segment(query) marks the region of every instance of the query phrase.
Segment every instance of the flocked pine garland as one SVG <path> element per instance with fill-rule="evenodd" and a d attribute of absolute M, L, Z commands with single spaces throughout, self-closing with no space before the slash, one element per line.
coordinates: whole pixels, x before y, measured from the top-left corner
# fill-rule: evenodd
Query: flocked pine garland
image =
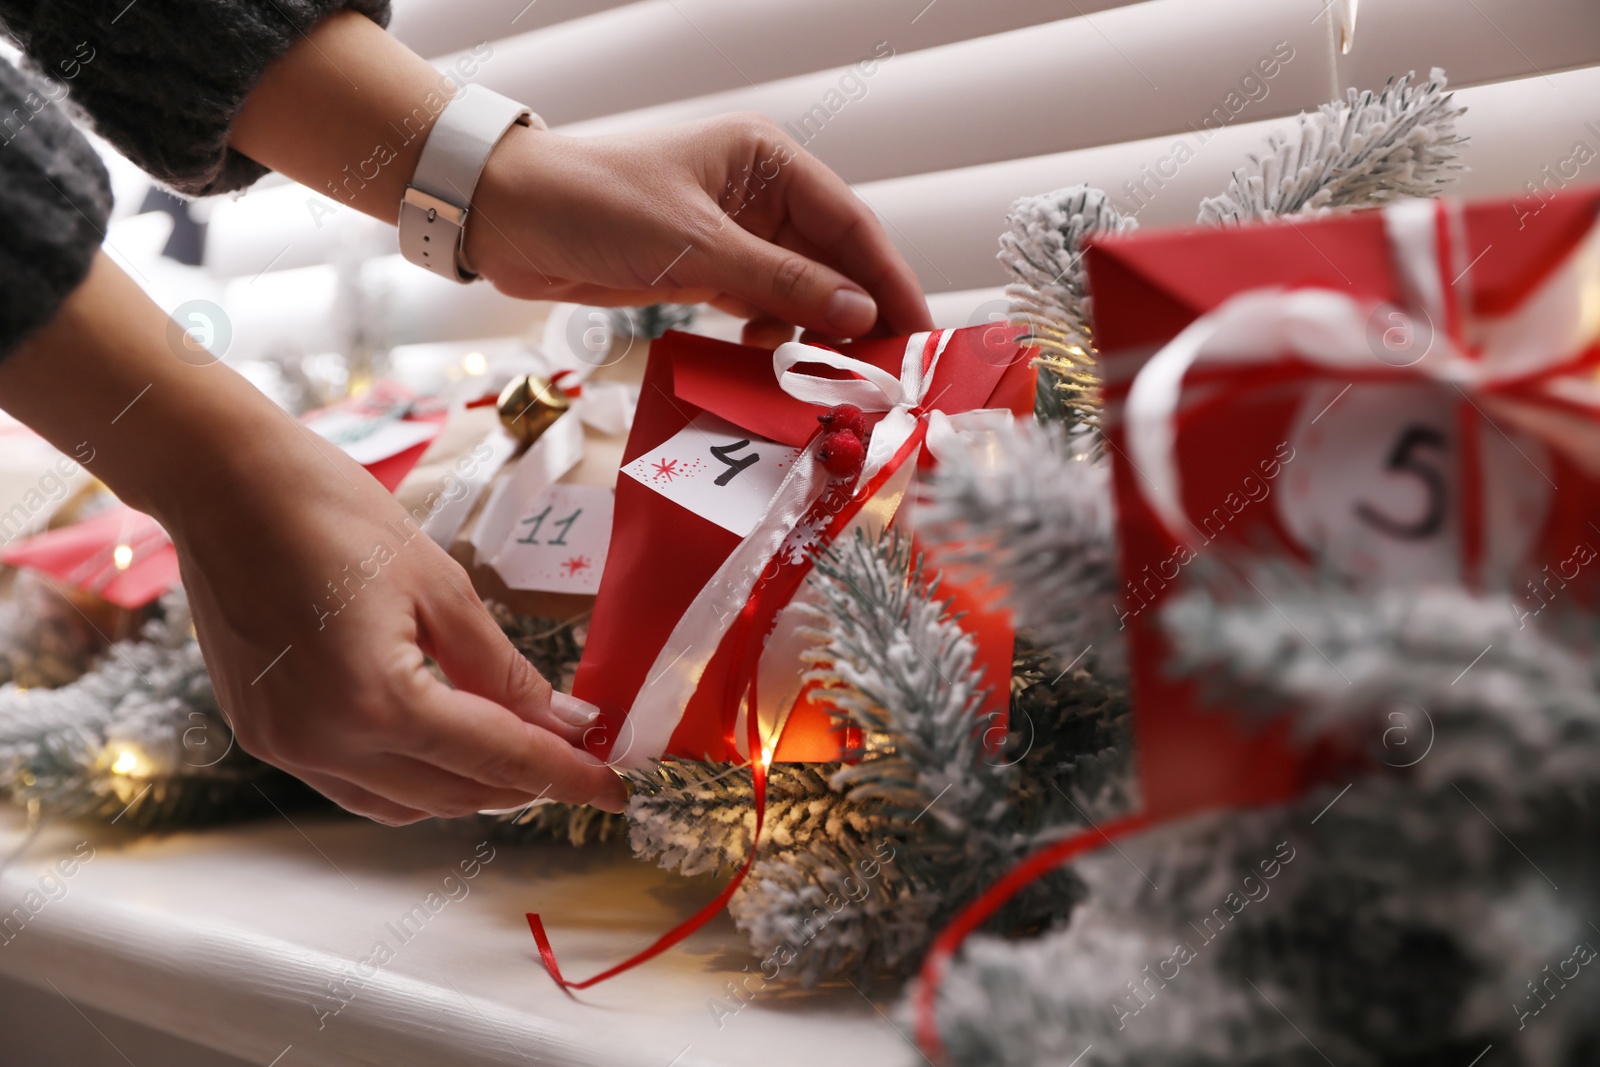
<path fill-rule="evenodd" d="M 978 937 L 951 969 L 941 1004 L 941 1032 L 958 1063 L 1295 1064 L 1469 1062 L 1492 1044 L 1528 1063 L 1592 1063 L 1600 1042 L 1580 997 L 1523 987 L 1569 960 L 1595 892 L 1592 667 L 1593 635 L 1511 635 L 1490 601 L 1364 598 L 1304 582 L 1273 585 L 1273 598 L 1320 647 L 1315 657 L 1273 615 L 1227 596 L 1226 581 L 1174 604 L 1168 617 L 1181 664 L 1221 700 L 1260 709 L 1301 706 L 1319 727 L 1337 719 L 1373 726 L 1394 771 L 1272 811 L 1194 820 L 1081 862 L 1004 917 L 1000 929 L 1048 931 L 1027 943 Z M 1034 438 L 1022 430 L 1001 449 L 1010 473 L 982 483 L 952 464 L 931 500 L 940 529 L 968 541 L 985 538 L 1022 626 L 1007 746 L 962 777 L 972 735 L 933 689 L 895 682 L 886 649 L 920 645 L 861 625 L 874 605 L 936 623 L 940 616 L 872 590 L 873 569 L 900 562 L 871 545 L 845 546 L 819 569 L 818 584 L 833 583 L 817 623 L 833 651 L 841 718 L 877 734 L 858 764 L 774 768 L 774 824 L 733 914 L 758 951 L 791 945 L 785 972 L 805 982 L 908 971 L 939 921 L 980 887 L 973 856 L 1003 858 L 1134 804 L 1126 699 L 1105 617 L 1110 539 L 1103 462 L 1079 439 Z M 1404 195 L 1434 195 L 1460 169 L 1455 107 L 1437 71 L 1421 86 L 1406 78 L 1302 117 L 1298 139 L 1274 142 L 1201 211 L 1209 223 L 1370 206 Z M 1069 430 L 1093 426 L 1098 412 L 1090 305 L 1080 264 L 1084 236 L 1130 227 L 1102 193 L 1080 187 L 1018 203 L 1001 254 L 1018 279 L 1010 294 L 1048 375 L 1037 410 Z M 636 779 L 631 836 L 641 854 L 688 872 L 726 868 L 750 846 L 749 776 L 741 769 L 674 762 Z M 1434 745 L 1416 767 L 1398 768 L 1389 698 L 1398 693 L 1438 712 Z M 1146 980 L 1185 926 L 1228 923 L 1165 985 Z M 1443 663 L 1478 638 L 1494 645 L 1473 685 L 1440 687 Z M 1322 651 L 1371 683 L 1314 700 Z M 1276 858 L 1273 896 L 1234 911 L 1240 888 Z M 568 811 L 547 810 L 524 825 L 583 839 Z M 92 701 L 121 706 L 119 693 L 83 691 Z M 1418 620 L 1446 629 L 1418 645 Z M 889 707 L 896 691 L 918 700 Z M 62 717 L 61 738 L 81 728 Z M 1081 644 L 1100 655 L 1070 659 Z"/>
<path fill-rule="evenodd" d="M 754 870 L 729 907 L 759 958 L 781 960 L 784 975 L 804 985 L 845 976 L 860 984 L 903 975 L 915 967 L 938 926 L 985 887 L 997 872 L 1050 838 L 1080 826 L 1093 814 L 1126 805 L 1129 718 L 1124 697 L 1076 666 L 1066 670 L 1050 656 L 1021 649 L 1010 681 L 1011 729 L 1004 746 L 989 750 L 996 737 L 975 712 L 983 703 L 984 679 L 971 669 L 974 646 L 906 545 L 893 538 L 881 544 L 858 537 L 831 548 L 817 563 L 813 613 L 819 645 L 810 656 L 839 721 L 860 731 L 866 742 L 849 763 L 821 766 L 773 766 L 768 822 Z M 635 852 L 685 874 L 725 870 L 744 858 L 754 826 L 747 769 L 669 761 L 638 780 L 629 811 Z M 1079 893 L 1074 876 L 1064 872 L 1037 885 L 1002 916 L 999 925 L 1015 933 L 1044 928 L 1064 918 Z"/>
<path fill-rule="evenodd" d="M 1597 957 L 1600 856 L 1590 845 L 1600 828 L 1600 679 L 1594 653 L 1600 630 L 1590 617 L 1543 629 L 1518 627 L 1510 598 L 1446 588 L 1364 595 L 1278 571 L 1257 572 L 1248 598 L 1227 587 L 1186 593 L 1163 612 L 1180 670 L 1204 679 L 1219 708 L 1294 709 L 1297 727 L 1320 731 L 1336 725 L 1365 744 L 1376 771 L 1278 808 L 1204 816 L 1161 830 L 1075 865 L 1089 893 L 1067 928 L 1025 945 L 975 937 L 941 988 L 939 1016 L 943 1039 L 955 1064 L 1020 1065 L 1073 1060 L 1092 1065 L 1384 1064 L 1471 1061 L 1492 1047 L 1503 1064 L 1583 1065 L 1600 1049 L 1600 1023 L 1577 984 Z"/>
<path fill-rule="evenodd" d="M 256 814 L 277 804 L 302 803 L 310 793 L 299 783 L 240 750 L 215 699 L 181 589 L 163 597 L 158 615 L 146 623 L 138 639 L 114 642 L 94 668 L 56 689 L 30 689 L 11 684 L 0 686 L 0 788 L 35 817 L 93 819 L 141 829 L 173 828 Z"/>

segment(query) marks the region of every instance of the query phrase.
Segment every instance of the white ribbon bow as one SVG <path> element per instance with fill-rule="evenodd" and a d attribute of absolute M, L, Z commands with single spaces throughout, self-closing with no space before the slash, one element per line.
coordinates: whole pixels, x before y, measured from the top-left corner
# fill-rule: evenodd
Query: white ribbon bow
<path fill-rule="evenodd" d="M 915 430 L 918 417 L 912 413 L 926 398 L 938 364 L 952 334 L 942 329 L 937 335 L 931 356 L 926 352 L 933 333 L 917 333 L 908 338 L 898 377 L 869 363 L 827 349 L 792 341 L 782 344 L 773 352 L 773 363 L 779 386 L 789 395 L 801 401 L 823 407 L 851 404 L 866 412 L 885 412 L 884 418 L 872 430 L 859 484 L 866 484 L 891 459 Z M 850 379 L 825 378 L 793 369 L 803 363 L 818 364 L 853 373 L 857 377 Z"/>

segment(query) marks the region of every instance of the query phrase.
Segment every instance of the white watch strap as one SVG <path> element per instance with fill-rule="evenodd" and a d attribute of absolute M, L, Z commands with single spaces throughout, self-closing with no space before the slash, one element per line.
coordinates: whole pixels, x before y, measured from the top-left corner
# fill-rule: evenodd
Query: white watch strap
<path fill-rule="evenodd" d="M 419 157 L 415 172 L 399 207 L 399 251 L 409 261 L 457 282 L 471 282 L 477 277 L 461 267 L 461 250 L 470 204 L 489 154 L 514 123 L 546 128 L 542 120 L 523 105 L 482 86 L 468 85 L 453 97 L 435 121 Z"/>

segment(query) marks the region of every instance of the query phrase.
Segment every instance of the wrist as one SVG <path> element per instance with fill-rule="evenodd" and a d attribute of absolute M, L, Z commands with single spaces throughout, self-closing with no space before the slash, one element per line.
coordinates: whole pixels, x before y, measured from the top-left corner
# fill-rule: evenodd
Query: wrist
<path fill-rule="evenodd" d="M 87 277 L 41 329 L 0 364 L 0 403 L 66 454 L 73 457 L 128 504 L 157 518 L 175 537 L 196 523 L 198 514 L 227 510 L 244 494 L 291 492 L 318 458 L 313 450 L 320 443 L 232 369 L 220 363 L 196 365 L 189 350 L 181 357 L 172 347 L 172 321 L 102 252 L 96 258 Z"/>
<path fill-rule="evenodd" d="M 539 212 L 536 195 L 532 196 L 528 181 L 547 142 L 556 136 L 544 130 L 514 124 L 495 145 L 488 157 L 471 200 L 462 245 L 462 264 L 467 271 L 491 279 L 504 272 L 501 266 L 511 260 L 526 265 L 529 261 L 512 238 L 513 220 L 517 220 L 516 229 L 522 231 L 526 220 Z"/>

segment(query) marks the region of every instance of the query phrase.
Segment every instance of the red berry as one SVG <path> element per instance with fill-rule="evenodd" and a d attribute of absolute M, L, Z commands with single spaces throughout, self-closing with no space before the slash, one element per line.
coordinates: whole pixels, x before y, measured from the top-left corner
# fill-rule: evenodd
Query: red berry
<path fill-rule="evenodd" d="M 866 421 L 861 408 L 851 404 L 835 405 L 828 413 L 818 416 L 818 420 L 828 431 L 846 431 L 864 439 L 867 435 Z"/>
<path fill-rule="evenodd" d="M 830 473 L 837 476 L 847 476 L 855 474 L 861 469 L 865 456 L 865 445 L 857 434 L 844 430 L 838 430 L 826 433 L 816 457 Z"/>

